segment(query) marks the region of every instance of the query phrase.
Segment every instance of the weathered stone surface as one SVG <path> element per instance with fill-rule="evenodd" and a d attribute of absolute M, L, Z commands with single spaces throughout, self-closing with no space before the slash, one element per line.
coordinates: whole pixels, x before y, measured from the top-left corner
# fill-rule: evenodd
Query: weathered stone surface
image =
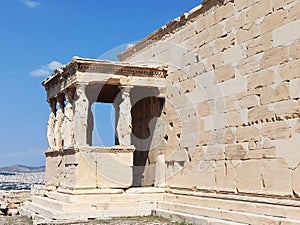
<path fill-rule="evenodd" d="M 260 70 L 260 62 L 259 60 L 260 56 L 254 55 L 254 56 L 246 58 L 242 60 L 241 61 L 237 67 L 237 68 L 241 74 L 241 75 L 245 75 L 249 74 L 254 73 Z M 261 52 L 260 54 L 262 54 Z"/>
<path fill-rule="evenodd" d="M 288 47 L 275 47 L 271 49 L 264 52 L 260 65 L 261 69 L 264 69 L 281 64 L 287 61 L 288 61 Z"/>
<path fill-rule="evenodd" d="M 208 116 L 213 114 L 213 107 L 212 109 L 213 105 L 213 102 L 211 101 L 205 101 L 207 102 L 199 103 L 197 106 L 197 114 L 199 117 L 203 117 Z"/>
<path fill-rule="evenodd" d="M 218 100 L 216 106 L 217 112 L 221 113 L 226 112 L 232 111 L 233 110 L 238 109 L 238 107 L 236 103 L 236 101 L 233 97 L 229 97 L 229 96 L 227 97 L 223 97 Z"/>
<path fill-rule="evenodd" d="M 274 193 L 284 195 L 291 195 L 292 184 L 291 173 L 287 166 L 287 165 L 284 160 L 280 159 L 266 159 L 262 161 L 262 172 L 263 186 L 263 190 L 267 192 L 267 193 L 274 194 Z"/>
<path fill-rule="evenodd" d="M 234 36 L 232 32 L 231 32 L 224 37 L 221 37 L 217 39 L 214 45 L 214 48 L 219 52 L 223 52 L 227 49 L 234 46 L 234 40 L 235 40 Z M 204 48 L 204 46 L 208 46 L 210 45 L 205 45 L 202 47 L 200 48 Z M 207 49 L 208 52 L 211 49 Z"/>
<path fill-rule="evenodd" d="M 242 115 L 241 117 L 241 112 L 239 111 L 230 111 L 225 114 L 225 126 L 228 127 L 232 127 L 239 126 L 243 124 Z"/>
<path fill-rule="evenodd" d="M 255 141 L 259 141 L 261 138 L 260 134 L 260 130 L 258 129 L 254 126 L 251 126 L 247 127 L 241 127 L 237 128 L 236 134 L 236 138 L 238 142 L 244 142 Z"/>
<path fill-rule="evenodd" d="M 261 25 L 260 26 L 260 30 L 261 34 L 263 34 L 267 32 L 272 31 L 284 24 L 287 16 L 288 15 L 287 11 L 282 9 L 282 10 L 277 11 L 265 17 Z"/>
<path fill-rule="evenodd" d="M 211 132 L 209 131 L 203 131 L 199 133 L 198 137 L 198 141 L 197 146 L 207 146 L 211 138 Z"/>
<path fill-rule="evenodd" d="M 247 150 L 240 144 L 230 144 L 232 145 L 228 145 L 225 149 L 225 155 L 226 159 L 231 160 L 239 160 L 244 159 L 247 155 Z"/>
<path fill-rule="evenodd" d="M 233 64 L 238 64 L 244 57 L 244 47 L 241 45 L 236 45 L 236 46 L 229 48 L 225 51 L 224 52 L 224 61 L 225 65 L 228 64 L 235 63 Z"/>
<path fill-rule="evenodd" d="M 300 115 L 300 106 L 299 101 L 293 100 L 288 100 L 290 101 L 285 101 L 279 102 L 275 104 L 275 110 L 276 116 L 282 119 L 284 119 L 282 118 L 288 119 L 292 118 L 297 117 Z"/>
<path fill-rule="evenodd" d="M 298 60 L 290 61 L 280 66 L 279 70 L 279 74 L 283 80 L 290 80 L 295 78 L 299 78 L 300 76 L 299 70 L 300 64 L 300 59 L 296 59 Z"/>
<path fill-rule="evenodd" d="M 279 85 L 274 89 L 271 87 L 266 87 L 261 89 L 261 103 L 264 105 L 269 103 L 276 102 L 289 99 L 289 84 L 287 83 L 282 83 Z"/>
<path fill-rule="evenodd" d="M 290 97 L 293 98 L 299 98 L 300 96 L 300 78 L 296 78 L 298 79 L 294 79 L 290 81 Z"/>
<path fill-rule="evenodd" d="M 294 192 L 299 196 L 300 196 L 300 168 L 299 166 L 294 170 L 292 172 L 292 187 Z"/>
<path fill-rule="evenodd" d="M 270 70 L 263 70 L 248 76 L 248 89 L 254 89 L 271 85 L 274 81 L 274 71 Z"/>
<path fill-rule="evenodd" d="M 221 22 L 221 21 L 230 17 L 234 14 L 234 4 L 230 2 L 226 4 L 222 7 L 217 8 L 214 14 L 215 20 L 215 22 Z"/>
<path fill-rule="evenodd" d="M 267 32 L 249 41 L 249 42 L 247 45 L 246 53 L 248 57 L 250 57 L 263 52 L 271 48 L 272 48 L 272 32 Z"/>
<path fill-rule="evenodd" d="M 221 67 L 215 70 L 214 73 L 215 77 L 217 82 L 223 82 L 227 80 L 233 79 L 235 76 L 235 71 L 233 66 L 227 64 L 227 65 Z"/>
<path fill-rule="evenodd" d="M 257 2 L 259 1 L 257 0 L 236 0 L 235 3 L 235 5 L 236 9 L 240 11 L 241 10 L 248 7 L 253 5 Z"/>
<path fill-rule="evenodd" d="M 251 22 L 264 16 L 267 15 L 272 12 L 272 0 L 263 0 L 259 1 L 255 4 L 247 11 L 247 22 Z"/>
<path fill-rule="evenodd" d="M 283 122 L 276 122 L 274 123 L 269 123 L 263 126 L 262 131 L 262 136 L 268 138 L 272 140 L 282 139 L 286 139 L 291 137 L 291 128 L 288 126 Z"/>
<path fill-rule="evenodd" d="M 297 149 L 300 143 L 299 134 L 295 134 L 289 139 L 285 139 L 277 140 L 273 141 L 274 144 L 276 148 L 276 155 L 284 160 L 289 168 L 293 169 L 297 167 L 298 167 L 300 159 L 300 153 Z"/>
<path fill-rule="evenodd" d="M 250 95 L 246 96 L 242 98 L 238 101 L 238 105 L 242 108 L 251 108 L 260 104 L 260 97 L 257 95 Z"/>
<path fill-rule="evenodd" d="M 262 180 L 261 173 L 262 175 L 261 161 L 259 160 L 245 160 L 247 161 L 242 161 L 237 165 L 236 170 L 236 176 L 237 188 L 239 192 L 248 193 L 257 193 L 261 192 L 262 188 Z"/>
<path fill-rule="evenodd" d="M 300 58 L 300 39 L 295 40 L 290 46 L 289 49 L 289 56 L 294 59 L 296 59 Z"/>
<path fill-rule="evenodd" d="M 231 192 L 235 191 L 236 183 L 235 173 L 235 169 L 231 163 L 227 161 L 217 161 L 216 164 L 214 172 L 216 181 L 215 186 L 216 184 L 216 189 L 219 191 L 231 191 Z"/>
<path fill-rule="evenodd" d="M 269 109 L 267 106 L 257 106 L 249 110 L 248 117 L 249 122 L 254 123 L 258 123 L 266 120 L 267 119 L 271 121 L 271 119 L 275 117 L 275 112 L 270 110 Z"/>
<path fill-rule="evenodd" d="M 300 24 L 300 19 L 294 21 L 284 25 L 278 28 L 273 31 L 273 46 L 277 46 L 284 45 L 287 43 L 297 39 L 300 38 L 300 32 L 299 28 Z"/>
<path fill-rule="evenodd" d="M 249 23 L 251 24 L 247 24 L 240 29 L 237 34 L 237 38 L 236 39 L 239 44 L 240 44 L 244 42 L 259 36 L 260 32 L 259 31 L 259 27 L 253 22 Z"/>

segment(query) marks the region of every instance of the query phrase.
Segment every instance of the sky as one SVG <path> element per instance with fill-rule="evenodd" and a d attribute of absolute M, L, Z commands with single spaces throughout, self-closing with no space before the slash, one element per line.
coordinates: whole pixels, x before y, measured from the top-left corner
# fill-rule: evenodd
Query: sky
<path fill-rule="evenodd" d="M 119 46 L 124 46 L 129 43 L 135 43 L 175 18 L 199 5 L 201 0 L 153 0 L 149 1 L 133 0 L 126 1 L 118 0 L 29 0 L 0 0 L 1 4 L 0 9 L 0 89 L 1 100 L 0 121 L 0 167 L 18 164 L 33 166 L 45 165 L 44 151 L 48 148 L 46 131 L 49 109 L 46 100 L 46 93 L 41 83 L 55 68 L 67 63 L 75 56 L 104 59 L 111 54 L 106 54 Z M 100 138 L 104 144 L 109 144 L 113 135 L 103 131 Z M 110 126 L 110 120 L 99 121 L 102 126 L 95 126 L 100 130 Z M 96 112 L 111 115 L 110 107 L 104 107 L 100 110 L 96 107 Z"/>

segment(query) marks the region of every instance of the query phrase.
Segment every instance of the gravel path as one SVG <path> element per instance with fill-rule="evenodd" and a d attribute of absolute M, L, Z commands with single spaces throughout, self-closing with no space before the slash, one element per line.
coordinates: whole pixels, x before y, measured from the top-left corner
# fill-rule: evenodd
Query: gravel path
<path fill-rule="evenodd" d="M 184 223 L 182 223 L 172 222 L 159 217 L 149 216 L 147 217 L 142 217 L 122 218 L 118 218 L 103 220 L 93 220 L 88 222 L 68 223 L 48 223 L 38 224 L 41 225 L 93 225 L 180 225 Z M 0 216 L 0 224 L 3 225 L 32 225 L 33 223 L 31 220 L 26 217 L 16 216 Z"/>

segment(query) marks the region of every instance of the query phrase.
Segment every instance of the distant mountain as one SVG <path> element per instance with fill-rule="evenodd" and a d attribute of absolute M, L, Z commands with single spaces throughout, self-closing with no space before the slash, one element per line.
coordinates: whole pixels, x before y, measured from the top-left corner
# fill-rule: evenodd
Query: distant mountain
<path fill-rule="evenodd" d="M 23 173 L 40 172 L 44 172 L 45 170 L 45 166 L 37 167 L 30 167 L 22 165 L 12 165 L 14 166 L 4 167 L 0 168 L 0 172 L 6 172 L 19 173 Z"/>

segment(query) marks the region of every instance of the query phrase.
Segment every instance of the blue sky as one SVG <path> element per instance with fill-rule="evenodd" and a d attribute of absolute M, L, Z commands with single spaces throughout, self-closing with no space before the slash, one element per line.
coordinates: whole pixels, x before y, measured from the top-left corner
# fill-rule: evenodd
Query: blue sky
<path fill-rule="evenodd" d="M 0 38 L 0 80 L 1 86 L 0 91 L 1 99 L 0 122 L 0 167 L 15 164 L 22 164 L 36 166 L 44 164 L 44 152 L 47 148 L 46 131 L 46 126 L 49 112 L 46 100 L 46 95 L 41 83 L 54 67 L 67 63 L 75 56 L 91 58 L 97 58 L 114 48 L 125 44 L 138 41 L 176 17 L 200 4 L 200 0 L 159 0 L 143 1 L 139 0 L 121 1 L 112 0 L 108 1 L 91 0 L 2 0 L 0 10 L 0 25 L 1 29 Z M 100 138 L 105 142 L 109 137 L 104 136 Z M 108 119 L 105 123 L 111 123 Z M 103 124 L 105 128 L 109 124 Z"/>

